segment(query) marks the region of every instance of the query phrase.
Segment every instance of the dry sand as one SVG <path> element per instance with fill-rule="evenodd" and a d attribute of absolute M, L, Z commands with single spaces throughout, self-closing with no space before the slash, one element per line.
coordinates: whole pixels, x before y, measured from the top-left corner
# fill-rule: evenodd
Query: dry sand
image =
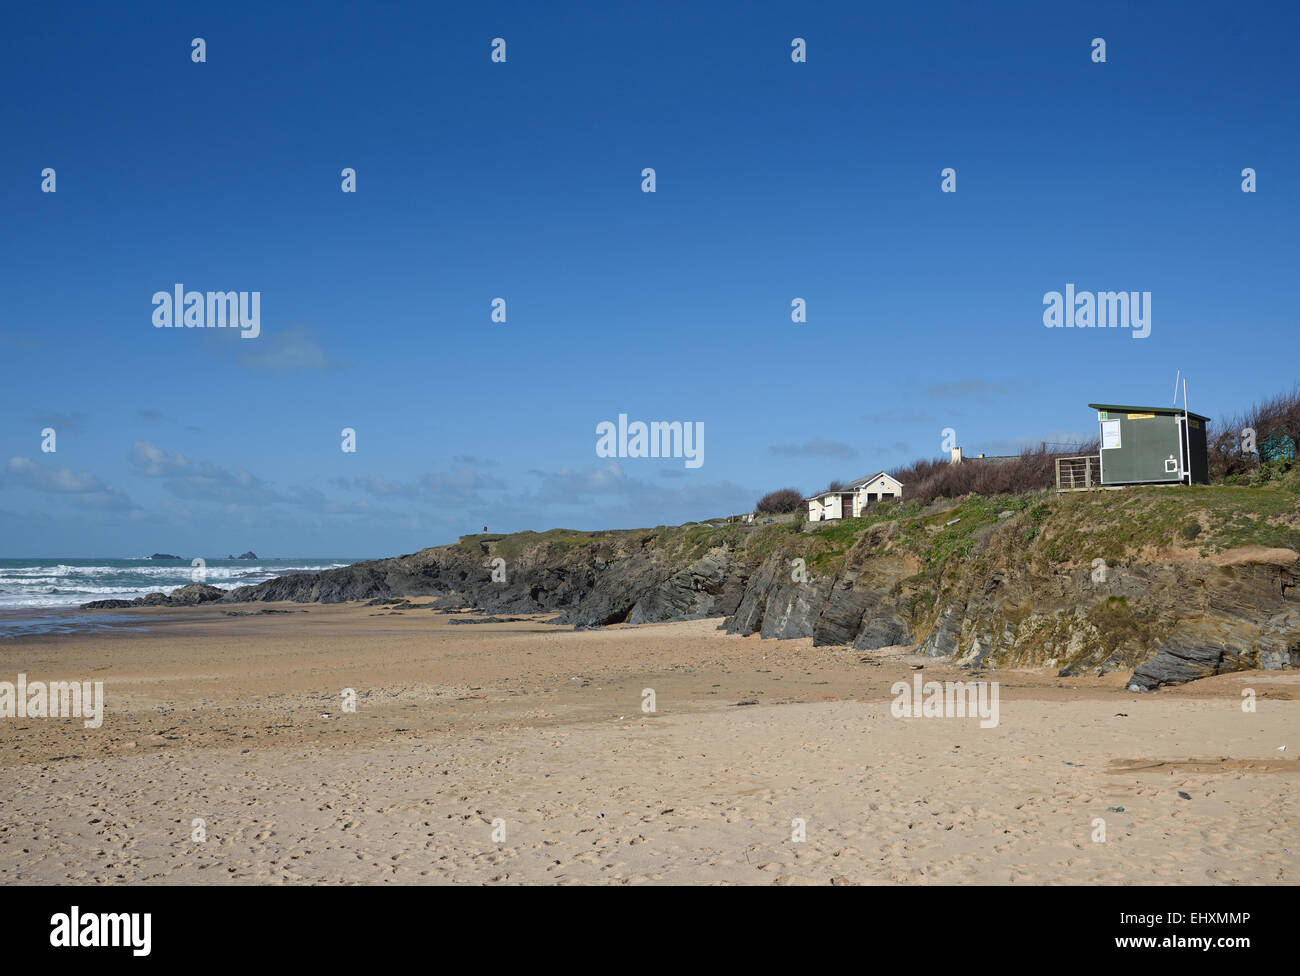
<path fill-rule="evenodd" d="M 429 610 L 287 605 L 287 613 L 229 616 L 214 608 L 148 610 L 157 625 L 78 636 L 23 637 L 0 642 L 0 680 L 103 680 L 108 701 L 102 728 L 86 730 L 77 719 L 0 719 L 0 883 L 722 883 L 735 884 L 1092 883 L 1296 884 L 1300 812 L 1300 674 L 1243 672 L 1148 695 L 1124 690 L 1125 674 L 1065 679 L 1046 669 L 985 672 L 1000 684 L 1000 724 L 985 730 L 975 718 L 893 718 L 890 687 L 923 663 L 926 680 L 969 680 L 969 674 L 934 659 L 723 635 L 716 620 L 574 632 L 540 622 L 461 625 Z M 1258 711 L 1242 712 L 1242 688 L 1256 690 Z M 354 714 L 340 708 L 344 688 L 358 692 Z M 642 690 L 654 689 L 657 712 L 642 713 Z M 796 818 L 806 823 L 806 841 L 791 840 Z M 195 819 L 204 821 L 206 840 L 193 840 Z M 504 821 L 505 841 L 494 839 L 494 821 Z"/>

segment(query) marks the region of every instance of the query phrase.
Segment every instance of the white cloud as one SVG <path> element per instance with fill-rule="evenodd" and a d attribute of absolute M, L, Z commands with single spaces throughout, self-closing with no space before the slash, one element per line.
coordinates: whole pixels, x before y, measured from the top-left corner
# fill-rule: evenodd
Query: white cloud
<path fill-rule="evenodd" d="M 87 472 L 76 472 L 69 468 L 54 468 L 46 467 L 24 457 L 15 456 L 10 459 L 7 465 L 6 483 L 45 493 L 66 495 L 89 507 L 120 510 L 132 507 L 130 499 L 124 494 L 113 489 L 95 476 Z"/>
<path fill-rule="evenodd" d="M 248 368 L 275 371 L 301 371 L 324 370 L 339 368 L 342 364 L 330 358 L 306 328 L 298 326 L 278 332 L 265 334 L 257 339 L 240 343 L 240 362 Z"/>

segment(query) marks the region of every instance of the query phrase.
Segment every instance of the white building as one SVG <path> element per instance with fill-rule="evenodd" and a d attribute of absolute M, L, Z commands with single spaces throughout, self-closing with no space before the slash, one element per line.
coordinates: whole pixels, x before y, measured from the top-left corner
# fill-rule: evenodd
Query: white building
<path fill-rule="evenodd" d="M 859 479 L 841 489 L 824 491 L 807 499 L 809 522 L 861 516 L 866 508 L 873 503 L 887 499 L 902 498 L 904 485 L 883 471 L 865 478 Z"/>

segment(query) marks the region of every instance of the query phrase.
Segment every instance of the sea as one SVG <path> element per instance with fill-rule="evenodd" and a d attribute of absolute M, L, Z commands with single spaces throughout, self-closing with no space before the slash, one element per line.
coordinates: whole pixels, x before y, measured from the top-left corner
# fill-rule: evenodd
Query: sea
<path fill-rule="evenodd" d="M 96 615 L 95 611 L 75 612 L 83 603 L 108 599 L 132 599 L 153 592 L 167 592 L 195 581 L 196 569 L 189 558 L 157 559 L 142 556 L 129 558 L 0 558 L 0 637 L 37 633 L 61 633 L 93 630 L 108 624 L 110 615 Z M 341 567 L 362 560 L 354 558 L 270 558 L 251 560 L 205 559 L 202 582 L 224 589 L 256 584 L 282 575 Z M 130 623 L 129 615 L 123 610 L 114 618 L 116 623 Z M 137 612 L 146 616 L 151 608 L 140 607 Z"/>

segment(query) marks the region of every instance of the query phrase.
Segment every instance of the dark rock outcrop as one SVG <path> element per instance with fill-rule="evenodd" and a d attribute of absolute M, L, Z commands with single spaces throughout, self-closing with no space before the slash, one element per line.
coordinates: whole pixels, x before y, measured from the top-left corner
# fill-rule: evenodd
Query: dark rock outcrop
<path fill-rule="evenodd" d="M 752 576 L 749 585 L 745 590 L 734 613 L 726 625 L 727 632 L 747 636 L 760 631 L 763 625 L 769 595 L 775 587 L 777 578 L 784 571 L 782 558 L 773 556 L 766 559 Z"/>
<path fill-rule="evenodd" d="M 727 615 L 734 610 L 743 586 L 738 577 L 732 578 L 732 553 L 724 549 L 714 549 L 691 565 L 650 588 L 633 605 L 627 616 L 627 623 L 649 623 Z"/>
<path fill-rule="evenodd" d="M 1220 617 L 1208 616 L 1199 619 L 1179 621 L 1171 633 L 1160 642 L 1154 655 L 1135 669 L 1129 683 L 1133 690 L 1151 690 L 1162 685 L 1183 683 L 1203 677 L 1235 670 L 1252 669 L 1276 670 L 1300 668 L 1300 612 L 1285 612 L 1253 624 L 1240 620 L 1235 627 Z"/>
<path fill-rule="evenodd" d="M 191 606 L 223 600 L 227 592 L 217 587 L 200 583 L 191 583 L 173 590 L 170 596 L 159 591 L 131 600 L 114 599 L 95 601 L 81 605 L 83 609 L 116 609 L 145 606 Z"/>
<path fill-rule="evenodd" d="M 455 544 L 319 572 L 296 573 L 227 592 L 200 583 L 130 601 L 96 601 L 87 608 L 196 605 L 201 603 L 399 601 L 416 596 L 433 599 L 418 605 L 399 603 L 389 609 L 475 609 L 498 619 L 525 613 L 556 613 L 552 622 L 582 629 L 720 616 L 728 633 L 778 639 L 810 637 L 815 645 L 851 646 L 859 651 L 908 644 L 924 655 L 951 657 L 968 667 L 1051 666 L 1064 675 L 1131 669 L 1133 688 L 1148 689 L 1235 669 L 1300 667 L 1300 574 L 1295 551 L 1246 547 L 1209 556 L 1136 557 L 1097 574 L 1082 551 L 1074 564 L 1024 558 L 1027 516 L 1004 517 L 1006 509 L 962 538 L 961 550 L 924 544 L 962 521 L 936 510 L 902 530 L 888 522 L 865 526 L 859 534 L 786 531 L 779 526 L 702 526 L 603 533 L 523 533 L 512 536 L 466 536 Z"/>
<path fill-rule="evenodd" d="M 225 591 L 217 587 L 201 583 L 191 583 L 172 591 L 168 598 L 168 605 L 179 606 L 188 606 L 220 600 L 225 596 Z"/>

